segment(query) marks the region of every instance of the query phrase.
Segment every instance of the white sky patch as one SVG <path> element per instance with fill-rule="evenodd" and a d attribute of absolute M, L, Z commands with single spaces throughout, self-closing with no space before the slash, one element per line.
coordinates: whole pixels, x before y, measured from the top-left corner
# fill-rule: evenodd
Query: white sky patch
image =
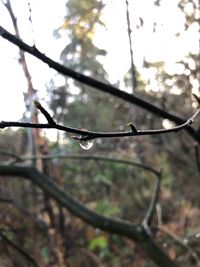
<path fill-rule="evenodd" d="M 184 15 L 177 6 L 178 0 L 161 0 L 161 6 L 157 7 L 153 5 L 154 0 L 136 0 L 134 1 L 129 1 L 130 15 L 134 25 L 132 25 L 132 34 L 134 61 L 140 71 L 143 78 L 150 79 L 152 84 L 155 86 L 153 80 L 153 73 L 146 70 L 142 67 L 144 56 L 147 61 L 153 62 L 156 61 L 165 61 L 165 68 L 172 72 L 176 72 L 179 67 L 176 62 L 180 60 L 187 55 L 190 50 L 193 53 L 199 53 L 199 24 L 192 24 L 187 31 L 184 31 L 184 24 L 185 20 Z M 109 74 L 110 82 L 120 82 L 120 87 L 124 90 L 122 81 L 124 76 L 130 67 L 130 57 L 128 41 L 126 15 L 126 10 L 125 1 L 121 0 L 113 0 L 105 2 L 107 3 L 102 20 L 106 23 L 107 30 L 97 26 L 97 34 L 94 42 L 101 48 L 103 48 L 109 52 L 105 58 L 100 58 Z M 19 120 L 25 108 L 23 101 L 23 92 L 27 92 L 27 84 L 22 70 L 18 63 L 18 49 L 13 45 L 0 37 L 0 92 L 1 96 L 0 101 L 0 120 Z M 32 0 L 31 2 L 34 37 L 37 48 L 53 59 L 59 62 L 61 50 L 65 47 L 67 38 L 55 39 L 53 36 L 53 30 L 57 29 L 63 22 L 64 17 L 66 13 L 65 1 L 47 0 Z M 55 71 L 51 69 L 45 64 L 31 56 L 27 55 L 27 60 L 33 83 L 35 89 L 39 91 L 39 97 L 45 100 L 46 94 L 45 84 L 56 75 Z M 19 27 L 21 36 L 24 41 L 31 45 L 33 44 L 33 39 L 31 26 L 29 20 L 28 6 L 26 0 L 12 1 L 14 11 L 18 19 Z M 0 24 L 13 33 L 13 29 L 9 14 L 0 1 Z M 139 22 L 139 17 L 144 18 L 144 25 L 138 31 L 135 24 Z M 153 32 L 154 22 L 156 22 L 156 33 Z M 191 7 L 187 6 L 188 12 L 191 12 Z M 180 36 L 176 35 L 180 32 Z"/>

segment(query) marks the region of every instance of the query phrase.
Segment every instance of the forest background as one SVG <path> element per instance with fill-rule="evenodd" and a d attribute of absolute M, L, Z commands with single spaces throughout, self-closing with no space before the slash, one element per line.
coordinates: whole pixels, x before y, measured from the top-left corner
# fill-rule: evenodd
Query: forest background
<path fill-rule="evenodd" d="M 134 241 L 102 231 L 97 227 L 90 226 L 68 212 L 62 204 L 52 199 L 48 192 L 41 190 L 31 181 L 19 179 L 4 179 L 3 167 L 7 166 L 10 172 L 13 166 L 27 167 L 33 166 L 91 209 L 104 216 L 124 219 L 137 224 L 146 222 L 150 203 L 154 204 L 151 221 L 151 234 L 161 249 L 168 254 L 169 258 L 181 266 L 199 266 L 199 193 L 200 160 L 199 151 L 199 116 L 194 122 L 195 133 L 189 135 L 185 130 L 175 133 L 107 138 L 93 138 L 86 132 L 124 132 L 129 131 L 137 135 L 138 129 L 142 131 L 161 128 L 168 129 L 188 120 L 199 106 L 199 71 L 200 67 L 199 44 L 199 1 L 150 1 L 142 5 L 140 1 L 120 1 L 124 9 L 118 10 L 114 1 L 107 2 L 94 0 L 81 1 L 69 0 L 60 7 L 61 15 L 54 30 L 50 32 L 54 40 L 51 45 L 47 45 L 42 29 L 49 31 L 48 25 L 39 23 L 37 19 L 38 5 L 41 13 L 48 13 L 44 7 L 33 1 L 24 1 L 24 9 L 12 1 L 2 1 L 0 10 L 3 15 L 2 26 L 33 47 L 33 53 L 39 50 L 71 69 L 110 86 L 114 86 L 131 95 L 142 99 L 183 120 L 178 120 L 158 114 L 153 110 L 137 105 L 98 90 L 93 90 L 89 85 L 62 75 L 21 50 L 1 38 L 1 55 L 5 60 L 1 66 L 1 102 L 1 118 L 5 120 L 41 123 L 48 119 L 49 123 L 57 123 L 85 131 L 82 135 L 47 129 L 25 127 L 2 129 L 0 137 L 1 166 L 0 203 L 0 230 L 1 262 L 6 266 L 30 266 L 30 262 L 37 266 L 155 266 L 155 259 L 143 252 Z M 20 119 L 15 115 L 23 110 L 22 101 L 26 107 Z M 83 137 L 89 137 L 87 141 L 79 140 Z M 20 126 L 11 122 L 9 126 Z M 8 100 L 4 93 L 9 91 Z M 151 16 L 146 10 L 152 10 Z M 2 38 L 5 32 L 1 29 Z M 157 201 L 151 202 L 155 196 Z M 55 16 L 51 9 L 50 15 Z M 113 41 L 110 35 L 116 37 Z"/>

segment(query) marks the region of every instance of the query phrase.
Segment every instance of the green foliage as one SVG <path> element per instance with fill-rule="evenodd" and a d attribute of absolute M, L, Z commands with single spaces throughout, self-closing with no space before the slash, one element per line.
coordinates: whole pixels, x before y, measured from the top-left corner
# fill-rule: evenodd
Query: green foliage
<path fill-rule="evenodd" d="M 108 241 L 106 237 L 104 236 L 100 236 L 93 238 L 89 243 L 89 249 L 93 251 L 95 251 L 97 249 L 104 249 L 108 247 Z"/>
<path fill-rule="evenodd" d="M 49 248 L 45 246 L 43 246 L 42 248 L 41 246 L 40 253 L 41 257 L 44 261 L 48 256 L 49 258 Z"/>
<path fill-rule="evenodd" d="M 90 250 L 95 252 L 98 251 L 99 256 L 100 260 L 103 260 L 107 259 L 107 261 L 113 262 L 117 259 L 116 258 L 110 250 L 108 239 L 108 238 L 102 235 L 99 236 L 94 238 L 89 242 L 89 246 L 88 246 Z"/>
<path fill-rule="evenodd" d="M 14 233 L 8 229 L 4 229 L 6 230 L 3 230 L 2 234 L 3 232 L 3 235 L 7 236 L 5 237 L 11 241 L 14 240 Z M 7 228 L 6 226 L 5 228 Z"/>
<path fill-rule="evenodd" d="M 111 186 L 112 184 L 111 180 L 107 177 L 106 176 L 101 174 L 97 174 L 94 178 L 94 180 L 97 184 L 98 185 L 102 185 Z"/>
<path fill-rule="evenodd" d="M 96 206 L 95 210 L 99 213 L 106 216 L 112 216 L 116 215 L 120 213 L 120 209 L 118 207 L 107 201 L 101 200 L 103 201 L 98 201 Z"/>

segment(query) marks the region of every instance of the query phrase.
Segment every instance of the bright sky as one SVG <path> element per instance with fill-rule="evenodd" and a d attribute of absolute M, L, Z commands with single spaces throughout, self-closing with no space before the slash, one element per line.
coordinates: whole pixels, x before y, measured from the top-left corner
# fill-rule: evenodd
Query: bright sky
<path fill-rule="evenodd" d="M 162 7 L 153 8 L 153 0 L 130 0 L 131 20 L 137 24 L 141 16 L 144 20 L 144 25 L 138 30 L 133 25 L 132 31 L 134 58 L 135 63 L 141 71 L 144 78 L 148 78 L 152 75 L 150 71 L 141 68 L 144 55 L 147 61 L 165 61 L 167 70 L 172 73 L 177 71 L 177 67 L 175 62 L 186 56 L 190 50 L 193 53 L 199 53 L 199 42 L 198 25 L 192 25 L 187 32 L 184 29 L 184 15 L 177 7 L 178 0 L 161 0 Z M 130 67 L 130 60 L 128 42 L 125 5 L 125 0 L 111 1 L 107 1 L 103 20 L 106 24 L 107 30 L 98 28 L 95 42 L 101 47 L 108 51 L 107 57 L 103 59 L 104 65 L 109 74 L 110 82 L 122 81 L 124 75 Z M 18 63 L 18 49 L 0 37 L 0 96 L 0 120 L 19 120 L 25 109 L 23 99 L 23 92 L 27 92 L 27 87 L 23 72 Z M 34 36 L 36 47 L 47 55 L 58 61 L 60 53 L 65 46 L 65 42 L 64 38 L 57 40 L 53 37 L 53 30 L 61 25 L 66 11 L 64 0 L 57 1 L 55 0 L 32 0 L 31 3 Z M 33 81 L 34 86 L 39 92 L 39 96 L 41 99 L 46 97 L 45 85 L 49 80 L 55 76 L 55 72 L 39 61 L 27 55 L 28 65 Z M 18 18 L 18 22 L 21 35 L 24 41 L 32 45 L 33 43 L 32 31 L 29 19 L 27 0 L 22 0 L 18 1 L 11 1 L 15 14 Z M 12 25 L 7 11 L 0 1 L 0 24 L 12 33 L 13 31 Z M 153 34 L 153 23 L 157 20 L 157 31 Z M 182 32 L 178 39 L 176 36 L 177 32 Z M 187 5 L 188 12 L 191 12 L 191 6 Z M 123 83 L 121 82 L 119 87 L 123 88 Z"/>

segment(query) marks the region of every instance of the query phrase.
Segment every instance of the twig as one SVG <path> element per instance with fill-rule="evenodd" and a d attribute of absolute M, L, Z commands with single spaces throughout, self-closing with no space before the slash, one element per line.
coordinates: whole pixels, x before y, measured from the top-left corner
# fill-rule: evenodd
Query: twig
<path fill-rule="evenodd" d="M 20 162 L 25 161 L 32 159 L 44 159 L 49 160 L 57 158 L 62 159 L 66 159 L 85 160 L 89 160 L 102 161 L 118 163 L 122 164 L 131 165 L 150 172 L 158 176 L 160 172 L 157 170 L 148 165 L 137 162 L 132 160 L 120 158 L 121 157 L 114 157 L 101 155 L 95 154 L 97 155 L 79 154 L 65 154 L 61 153 L 63 154 L 52 154 L 38 155 L 34 155 L 30 157 L 29 156 L 21 157 L 17 157 L 12 163 Z M 14 156 L 15 159 L 15 154 L 9 153 L 10 156 Z M 5 152 L 0 150 L 0 154 L 4 153 Z"/>
<path fill-rule="evenodd" d="M 35 100 L 34 103 L 35 107 L 40 110 L 40 111 L 45 117 L 50 125 L 56 125 L 55 121 L 54 120 L 44 107 L 41 105 L 39 101 Z"/>
<path fill-rule="evenodd" d="M 14 200 L 12 198 L 4 197 L 0 197 L 0 202 L 6 203 L 9 204 L 13 204 Z"/>
<path fill-rule="evenodd" d="M 15 158 L 16 161 L 21 161 L 21 157 L 15 153 L 2 149 L 0 149 L 0 154 L 5 156 L 9 156 L 10 157 Z"/>
<path fill-rule="evenodd" d="M 127 132 L 128 131 L 122 132 L 96 132 L 78 129 L 61 125 L 56 123 L 46 110 L 43 108 L 39 102 L 37 102 L 36 106 L 43 114 L 47 120 L 48 122 L 47 124 L 20 122 L 11 122 L 1 121 L 0 124 L 0 128 L 13 127 L 34 128 L 58 129 L 69 133 L 73 133 L 79 135 L 77 136 L 72 136 L 72 138 L 77 140 L 82 141 L 92 140 L 98 138 L 103 138 L 124 137 L 131 136 L 152 135 L 163 134 L 180 131 L 181 129 L 188 128 L 193 122 L 196 117 L 200 112 L 200 108 L 185 122 L 180 125 L 173 127 L 169 129 L 165 129 L 145 130 L 137 130 L 137 132 L 132 130 Z"/>
<path fill-rule="evenodd" d="M 33 85 L 32 80 L 28 66 L 25 55 L 25 53 L 23 49 L 19 49 L 19 62 L 22 67 L 27 83 L 27 97 L 25 97 L 25 103 L 27 99 L 32 100 L 33 96 L 35 95 L 35 91 Z M 40 135 L 40 133 L 39 135 L 40 129 L 36 129 L 34 132 L 32 129 L 28 129 L 28 145 L 30 154 L 34 154 L 37 149 L 36 144 Z M 5 4 L 13 25 L 16 38 L 21 39 L 20 35 L 20 31 L 18 25 L 17 18 L 14 13 L 10 0 L 6 0 Z M 33 113 L 32 102 L 30 102 L 27 107 L 27 108 L 30 112 L 31 116 L 29 120 L 35 123 L 38 123 L 38 116 L 37 111 Z M 32 162 L 33 166 L 36 162 Z M 30 12 L 30 16 L 31 18 L 31 14 Z"/>
<path fill-rule="evenodd" d="M 0 236 L 2 240 L 3 240 L 14 249 L 19 253 L 34 266 L 36 267 L 40 267 L 39 266 L 35 259 L 30 255 L 20 246 L 19 245 L 8 238 L 7 237 L 3 232 L 0 232 Z"/>
<path fill-rule="evenodd" d="M 180 237 L 174 233 L 173 233 L 168 229 L 165 227 L 161 225 L 159 225 L 158 224 L 157 229 L 163 232 L 168 235 L 171 239 L 181 246 L 182 248 L 187 250 L 191 255 L 194 259 L 198 265 L 199 267 L 200 265 L 200 260 L 196 252 L 185 242 Z"/>
<path fill-rule="evenodd" d="M 27 0 L 27 3 L 29 11 L 29 19 L 32 33 L 33 45 L 35 46 L 34 30 L 33 26 L 32 15 L 32 11 L 31 4 L 29 0 Z"/>
<path fill-rule="evenodd" d="M 169 236 L 172 240 L 178 244 L 184 249 L 188 250 L 199 266 L 200 266 L 200 262 L 199 258 L 197 254 L 187 243 L 188 242 L 184 242 L 185 238 L 183 239 L 179 237 L 179 236 L 174 233 L 173 233 L 168 229 L 164 226 L 163 227 L 162 218 L 162 213 L 161 206 L 159 205 L 156 206 L 157 209 L 158 225 L 154 227 L 156 229 L 163 232 Z"/>
<path fill-rule="evenodd" d="M 135 92 L 136 86 L 136 73 L 134 63 L 133 54 L 132 43 L 131 32 L 132 34 L 130 19 L 129 7 L 129 3 L 128 0 L 124 1 L 126 2 L 126 13 L 127 27 L 129 43 L 129 47 L 131 62 L 131 66 L 130 70 L 131 72 L 132 88 L 133 92 Z"/>
<path fill-rule="evenodd" d="M 47 64 L 52 68 L 56 70 L 60 73 L 68 76 L 82 83 L 90 86 L 94 88 L 110 94 L 120 98 L 126 101 L 136 105 L 160 117 L 169 119 L 177 124 L 183 124 L 185 120 L 173 114 L 171 114 L 152 104 L 126 92 L 120 90 L 113 86 L 104 83 L 82 74 L 74 71 L 56 62 L 42 53 L 34 46 L 30 46 L 19 39 L 13 35 L 0 25 L 0 35 L 7 40 L 26 52 L 27 52 Z M 186 131 L 197 141 L 200 142 L 200 138 L 195 134 L 195 130 L 190 127 L 186 127 Z"/>
<path fill-rule="evenodd" d="M 143 225 L 145 225 L 148 229 L 151 225 L 152 221 L 155 210 L 158 200 L 160 190 L 160 186 L 162 177 L 162 171 L 159 171 L 161 172 L 157 175 L 155 184 L 154 191 L 153 191 L 149 207 L 146 213 L 145 217 L 143 221 Z"/>

